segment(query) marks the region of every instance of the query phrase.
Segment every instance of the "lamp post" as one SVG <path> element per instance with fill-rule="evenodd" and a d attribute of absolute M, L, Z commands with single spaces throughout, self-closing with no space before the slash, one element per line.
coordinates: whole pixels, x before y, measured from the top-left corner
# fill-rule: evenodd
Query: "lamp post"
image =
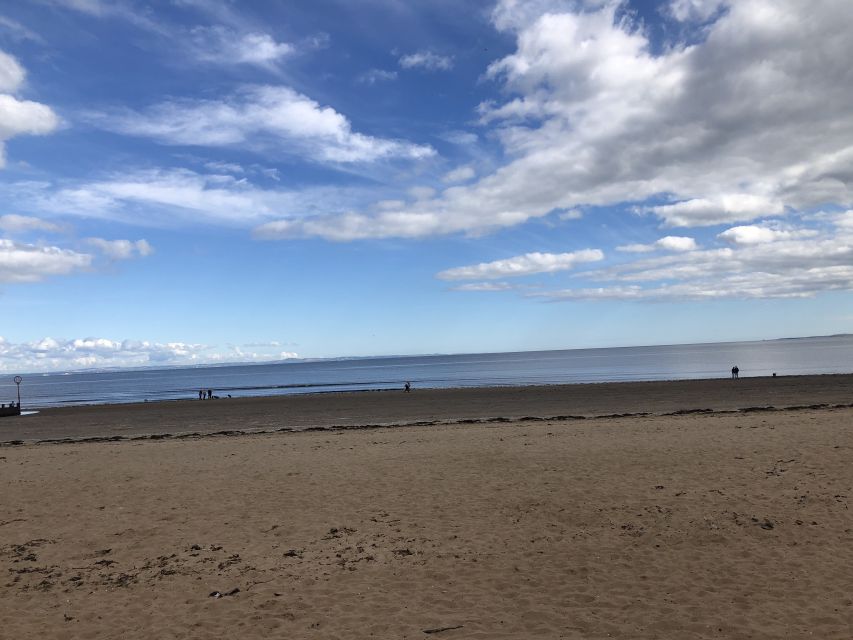
<path fill-rule="evenodd" d="M 17 387 L 17 399 L 18 409 L 22 408 L 21 407 L 20 389 L 20 385 L 22 381 L 22 377 L 20 376 L 15 376 L 13 379 Z"/>

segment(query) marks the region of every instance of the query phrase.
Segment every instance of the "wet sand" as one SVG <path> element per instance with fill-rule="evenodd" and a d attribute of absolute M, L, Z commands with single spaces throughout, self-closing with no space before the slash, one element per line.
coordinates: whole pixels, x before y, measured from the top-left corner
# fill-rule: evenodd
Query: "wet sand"
<path fill-rule="evenodd" d="M 745 394 L 729 405 L 700 384 L 683 392 L 698 405 L 667 400 L 664 383 L 653 383 L 609 412 L 605 394 L 581 406 L 592 415 L 715 408 L 717 413 L 459 423 L 463 415 L 482 419 L 501 413 L 481 390 L 484 405 L 451 407 L 446 399 L 429 403 L 426 392 L 395 396 L 411 404 L 380 417 L 457 419 L 451 424 L 128 441 L 0 445 L 0 637 L 7 638 L 667 638 L 850 638 L 853 627 L 853 518 L 853 407 L 737 412 L 747 406 L 839 404 L 850 377 L 836 376 L 817 399 L 788 391 L 764 402 L 747 385 L 723 387 Z M 158 424 L 133 425 L 144 409 L 210 412 L 213 402 L 64 410 L 45 415 L 59 429 L 62 415 L 120 423 L 125 434 L 145 432 Z M 223 431 L 243 424 L 238 415 L 201 414 L 209 430 Z M 548 395 L 555 404 L 525 405 L 522 414 L 563 414 L 561 399 Z M 254 418 L 269 421 L 281 399 L 273 399 Z M 165 417 L 185 432 L 202 431 L 196 423 Z M 361 394 L 334 394 L 341 412 Z M 337 423 L 343 413 L 323 421 L 317 408 L 317 427 Z M 379 422 L 352 415 L 353 424 Z"/>
<path fill-rule="evenodd" d="M 747 408 L 853 404 L 853 375 L 833 375 L 742 378 L 736 381 L 725 379 L 460 389 L 415 389 L 411 394 L 400 391 L 334 393 L 211 400 L 193 400 L 47 409 L 34 416 L 0 420 L 0 441 L 112 437 L 128 438 L 156 434 L 212 433 L 224 430 L 268 430 L 452 422 L 499 418 L 516 419 L 525 417 L 590 416 L 647 413 L 658 414 L 696 410 L 738 410 Z"/>

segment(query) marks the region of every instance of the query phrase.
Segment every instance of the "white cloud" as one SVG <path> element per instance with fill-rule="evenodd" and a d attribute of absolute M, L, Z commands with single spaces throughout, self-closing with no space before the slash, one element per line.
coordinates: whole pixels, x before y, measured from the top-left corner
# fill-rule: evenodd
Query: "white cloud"
<path fill-rule="evenodd" d="M 504 79 L 517 98 L 482 110 L 486 120 L 506 121 L 505 142 L 520 158 L 500 171 L 508 199 L 525 183 L 564 205 L 579 201 L 599 204 L 641 199 L 661 192 L 689 202 L 655 210 L 668 223 L 682 226 L 746 220 L 782 212 L 784 206 L 799 207 L 819 202 L 831 192 L 833 198 L 851 198 L 839 161 L 853 146 L 853 118 L 843 106 L 853 95 L 850 84 L 837 85 L 847 68 L 836 55 L 853 48 L 845 35 L 853 17 L 849 3 L 829 0 L 812 6 L 792 1 L 744 0 L 735 4 L 708 29 L 705 41 L 693 46 L 676 46 L 654 57 L 644 35 L 615 21 L 615 2 L 585 13 L 546 13 L 527 23 L 506 25 L 518 34 L 518 51 L 491 66 L 491 76 Z M 815 118 L 840 133 L 815 134 Z"/>
<path fill-rule="evenodd" d="M 421 68 L 432 71 L 441 70 L 446 71 L 452 69 L 453 65 L 453 57 L 441 55 L 430 51 L 421 51 L 415 53 L 402 56 L 399 60 L 400 66 L 407 69 L 414 68 Z"/>
<path fill-rule="evenodd" d="M 501 0 L 496 3 L 492 13 L 492 21 L 497 29 L 501 31 L 516 31 L 528 27 L 545 14 L 557 14 L 598 9 L 610 0 Z"/>
<path fill-rule="evenodd" d="M 16 59 L 0 50 L 0 169 L 5 165 L 4 142 L 13 137 L 21 135 L 41 135 L 49 133 L 56 129 L 59 124 L 59 120 L 55 113 L 47 106 L 36 102 L 25 100 L 20 100 L 12 95 L 21 87 L 25 77 L 25 72 Z"/>
<path fill-rule="evenodd" d="M 318 162 L 339 163 L 369 162 L 394 158 L 423 159 L 435 154 L 431 147 L 393 139 L 380 138 L 353 132 L 350 121 L 331 107 L 324 106 L 288 87 L 267 85 L 246 87 L 239 93 L 220 100 L 190 100 L 160 103 L 143 112 L 129 111 L 90 114 L 90 119 L 102 128 L 124 134 L 151 138 L 168 145 L 209 146 L 231 146 L 275 153 L 303 154 Z"/>
<path fill-rule="evenodd" d="M 644 32 L 617 19 L 618 2 L 584 3 L 568 2 L 500 0 L 494 14 L 495 25 L 516 39 L 516 51 L 492 64 L 486 76 L 501 84 L 507 98 L 480 106 L 481 124 L 490 126 L 503 147 L 504 165 L 470 185 L 447 188 L 431 201 L 412 202 L 394 217 L 353 210 L 347 221 L 359 230 L 356 237 L 450 233 L 479 233 L 524 222 L 557 210 L 642 202 L 651 197 L 667 197 L 670 202 L 648 210 L 669 226 L 732 224 L 829 205 L 848 207 L 853 203 L 853 94 L 848 61 L 853 58 L 853 4 L 845 0 L 804 3 L 799 0 L 739 0 L 703 29 L 700 43 L 669 42 L 653 48 Z M 341 220 L 332 216 L 288 232 L 326 236 Z"/>
<path fill-rule="evenodd" d="M 853 210 L 849 210 L 844 212 L 835 214 L 828 216 L 830 221 L 836 226 L 845 230 L 853 229 Z"/>
<path fill-rule="evenodd" d="M 23 68 L 16 59 L 0 50 L 0 92 L 15 92 L 23 82 L 26 74 Z"/>
<path fill-rule="evenodd" d="M 421 186 L 416 186 L 408 189 L 409 195 L 417 201 L 426 201 L 432 198 L 436 195 L 436 191 L 433 187 Z"/>
<path fill-rule="evenodd" d="M 605 283 L 599 287 L 580 286 L 575 288 L 530 294 L 552 299 L 588 299 L 605 298 L 638 300 L 647 299 L 679 299 L 811 297 L 823 291 L 853 291 L 853 232 L 843 226 L 843 218 L 835 217 L 836 227 L 824 230 L 801 228 L 778 229 L 755 226 L 734 227 L 720 236 L 734 245 L 730 247 L 691 251 L 672 255 L 644 259 L 579 274 L 585 281 L 599 281 Z"/>
<path fill-rule="evenodd" d="M 276 240 L 289 238 L 318 236 L 332 241 L 347 241 L 370 238 L 393 237 L 422 237 L 436 232 L 439 222 L 436 218 L 392 210 L 388 210 L 374 216 L 352 213 L 345 213 L 334 216 L 315 216 L 303 218 L 276 220 L 262 224 L 253 230 L 254 238 L 265 240 Z"/>
<path fill-rule="evenodd" d="M 241 361 L 270 361 L 300 357 L 296 352 L 284 351 L 272 344 L 262 348 L 249 348 L 233 345 L 224 349 L 209 345 L 181 342 L 157 342 L 141 340 L 116 340 L 92 337 L 69 339 L 56 339 L 48 337 L 28 342 L 13 343 L 0 337 L 0 371 L 57 371 L 89 368 L 205 364 Z"/>
<path fill-rule="evenodd" d="M 695 239 L 690 237 L 674 236 L 666 236 L 651 244 L 633 244 L 616 247 L 618 251 L 636 253 L 643 253 L 652 252 L 660 249 L 669 251 L 680 252 L 696 250 L 697 246 Z"/>
<path fill-rule="evenodd" d="M 108 240 L 100 238 L 89 238 L 85 241 L 90 245 L 97 248 L 107 257 L 114 260 L 124 260 L 139 257 L 145 257 L 153 254 L 153 248 L 147 241 L 143 239 L 135 241 L 125 240 Z"/>
<path fill-rule="evenodd" d="M 245 170 L 240 164 L 217 161 L 213 161 L 204 163 L 204 167 L 210 171 L 217 173 L 232 174 L 239 175 L 245 173 Z"/>
<path fill-rule="evenodd" d="M 667 250 L 677 252 L 691 251 L 696 249 L 697 247 L 696 241 L 690 237 L 672 236 L 667 236 L 658 240 L 655 244 L 661 248 Z"/>
<path fill-rule="evenodd" d="M 718 237 L 736 245 L 750 245 L 770 243 L 781 240 L 787 240 L 806 237 L 817 236 L 818 232 L 814 230 L 806 229 L 790 230 L 756 225 L 746 225 L 733 227 L 719 234 Z"/>
<path fill-rule="evenodd" d="M 163 171 L 149 170 L 114 176 L 109 179 L 62 189 L 45 197 L 40 203 L 42 208 L 65 214 L 132 221 L 138 206 L 148 209 L 148 223 L 157 223 L 156 215 L 168 219 L 175 210 L 184 210 L 187 216 L 197 215 L 200 221 L 236 222 L 261 219 L 270 212 L 275 200 L 282 203 L 286 198 L 266 200 L 264 193 L 233 177 L 199 174 L 186 170 Z"/>
<path fill-rule="evenodd" d="M 814 268 L 796 273 L 777 274 L 758 272 L 746 274 L 731 274 L 714 279 L 701 280 L 646 287 L 635 285 L 620 285 L 595 288 L 578 288 L 559 291 L 527 294 L 531 297 L 538 297 L 554 300 L 592 300 L 599 299 L 660 301 L 665 300 L 707 300 L 731 298 L 741 299 L 794 298 L 810 298 L 823 291 L 850 291 L 853 286 L 853 267 L 839 265 L 828 267 Z"/>
<path fill-rule="evenodd" d="M 492 292 L 516 290 L 520 288 L 516 285 L 503 282 L 476 282 L 474 283 L 467 283 L 455 286 L 450 289 L 454 291 L 473 292 Z"/>
<path fill-rule="evenodd" d="M 383 70 L 374 68 L 367 71 L 359 75 L 356 80 L 361 83 L 371 85 L 381 82 L 391 81 L 396 79 L 398 75 L 396 71 Z"/>
<path fill-rule="evenodd" d="M 116 19 L 125 21 L 141 29 L 167 36 L 173 35 L 158 21 L 159 17 L 147 8 L 139 5 L 133 0 L 38 0 L 39 2 L 82 13 L 93 18 L 104 19 Z"/>
<path fill-rule="evenodd" d="M 14 214 L 7 214 L 0 216 L 0 231 L 4 231 L 10 233 L 30 231 L 40 231 L 52 233 L 58 233 L 62 231 L 59 225 L 43 220 L 39 218 Z"/>
<path fill-rule="evenodd" d="M 645 251 L 668 245 L 673 253 L 638 259 L 597 269 L 576 270 L 569 276 L 577 285 L 551 291 L 516 287 L 526 297 L 554 300 L 704 300 L 726 298 L 754 299 L 769 298 L 808 298 L 829 291 L 853 291 L 853 211 L 838 213 L 821 213 L 810 216 L 816 227 L 798 227 L 776 223 L 733 227 L 717 236 L 725 243 L 705 250 L 693 246 L 690 238 L 668 237 L 649 245 L 637 245 Z M 446 271 L 439 275 L 486 279 L 508 276 L 515 270 L 524 274 L 528 269 L 523 260 L 517 258 Z M 454 289 L 468 291 L 506 291 L 505 282 L 493 287 L 489 283 L 477 282 Z"/>
<path fill-rule="evenodd" d="M 442 179 L 444 183 L 459 183 L 468 181 L 475 177 L 476 173 L 472 166 L 461 166 L 454 169 L 445 174 Z"/>
<path fill-rule="evenodd" d="M 681 227 L 690 226 L 713 225 L 742 220 L 750 220 L 755 218 L 782 214 L 784 210 L 784 203 L 763 196 L 743 194 L 734 194 L 708 198 L 699 198 L 670 204 L 651 207 L 646 209 L 664 220 L 667 225 Z"/>
<path fill-rule="evenodd" d="M 111 5 L 103 0 L 43 0 L 44 2 L 95 16 L 102 16 L 111 12 Z"/>
<path fill-rule="evenodd" d="M 583 218 L 583 212 L 578 209 L 568 209 L 570 210 L 563 211 L 558 214 L 558 219 L 563 221 L 576 220 Z"/>
<path fill-rule="evenodd" d="M 271 68 L 284 58 L 295 53 L 295 47 L 290 43 L 277 42 L 270 34 L 259 32 L 238 33 L 221 25 L 211 27 L 195 27 L 190 32 L 193 53 L 198 60 L 224 65 L 247 64 Z"/>
<path fill-rule="evenodd" d="M 718 12 L 727 4 L 729 0 L 672 0 L 669 6 L 669 10 L 672 16 L 681 21 L 695 20 L 702 21 L 708 20 Z"/>
<path fill-rule="evenodd" d="M 93 256 L 54 246 L 42 246 L 15 242 L 8 239 L 0 239 L 0 282 L 15 283 L 36 282 L 50 276 L 67 275 L 75 272 L 89 269 L 92 264 Z"/>
<path fill-rule="evenodd" d="M 270 220 L 281 218 L 311 216 L 321 212 L 342 212 L 354 202 L 367 203 L 367 190 L 362 187 L 302 187 L 295 190 L 259 187 L 248 178 L 222 174 L 199 173 L 185 169 L 148 169 L 113 174 L 88 182 L 63 182 L 58 184 L 30 181 L 0 184 L 0 200 L 21 211 L 52 217 L 78 217 L 116 221 L 124 224 L 149 227 L 170 228 L 216 224 L 235 228 L 256 226 Z M 249 167 L 246 171 L 266 173 L 264 167 Z M 371 189 L 369 193 L 375 196 L 377 190 Z"/>
<path fill-rule="evenodd" d="M 480 139 L 478 134 L 470 131 L 456 130 L 452 130 L 439 134 L 439 137 L 452 144 L 462 146 L 472 146 L 478 143 Z"/>
<path fill-rule="evenodd" d="M 605 255 L 599 250 L 593 248 L 574 252 L 556 254 L 536 252 L 501 260 L 445 270 L 437 274 L 438 279 L 449 280 L 498 279 L 508 277 L 526 276 L 543 273 L 550 273 L 572 269 L 578 264 L 599 261 L 603 259 Z"/>

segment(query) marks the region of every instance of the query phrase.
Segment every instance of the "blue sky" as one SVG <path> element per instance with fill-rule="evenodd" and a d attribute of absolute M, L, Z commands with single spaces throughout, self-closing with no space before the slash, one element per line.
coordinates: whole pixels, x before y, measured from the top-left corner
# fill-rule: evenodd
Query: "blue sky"
<path fill-rule="evenodd" d="M 755 339 L 848 332 L 853 328 L 853 46 L 853 5 L 846 0 L 636 0 L 342 1 L 240 2 L 225 0 L 10 0 L 0 9 L 0 371 L 375 355 L 521 350 Z"/>

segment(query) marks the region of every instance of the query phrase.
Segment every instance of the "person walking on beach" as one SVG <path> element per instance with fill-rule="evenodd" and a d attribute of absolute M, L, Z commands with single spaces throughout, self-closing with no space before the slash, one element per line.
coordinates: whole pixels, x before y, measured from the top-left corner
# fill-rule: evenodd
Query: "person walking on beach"
<path fill-rule="evenodd" d="M 204 398 L 204 391 L 200 389 L 198 393 L 199 400 L 203 400 Z"/>
<path fill-rule="evenodd" d="M 733 379 L 738 379 L 739 377 L 739 369 L 736 365 L 732 368 L 731 373 L 732 380 Z"/>
<path fill-rule="evenodd" d="M 404 387 L 405 392 L 408 393 L 410 392 L 411 388 L 411 383 L 408 381 L 406 381 Z"/>
<path fill-rule="evenodd" d="M 213 393 L 211 389 L 208 389 L 207 392 L 207 399 L 212 399 Z"/>

